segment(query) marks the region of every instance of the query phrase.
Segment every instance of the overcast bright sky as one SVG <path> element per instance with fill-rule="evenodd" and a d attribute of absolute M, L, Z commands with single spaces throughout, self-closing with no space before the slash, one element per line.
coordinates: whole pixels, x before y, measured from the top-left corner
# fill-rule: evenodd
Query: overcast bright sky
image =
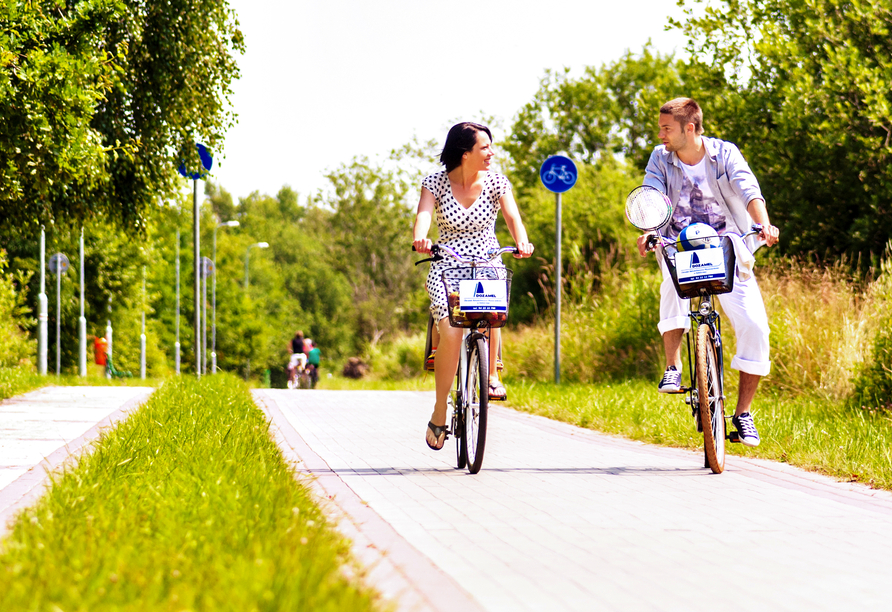
<path fill-rule="evenodd" d="M 360 155 L 379 157 L 410 141 L 413 136 L 442 142 L 453 119 L 477 118 L 483 113 L 501 118 L 506 128 L 522 106 L 531 100 L 546 69 L 570 68 L 578 75 L 586 65 L 599 65 L 617 59 L 628 49 L 638 52 L 649 38 L 660 52 L 682 51 L 683 37 L 676 31 L 664 32 L 667 15 L 680 13 L 674 0 L 625 0 L 618 2 L 571 0 L 454 0 L 446 3 L 423 0 L 230 0 L 245 34 L 247 51 L 240 59 L 241 79 L 234 84 L 233 106 L 239 116 L 237 125 L 227 133 L 223 158 L 217 153 L 212 178 L 238 198 L 257 190 L 272 195 L 287 183 L 304 198 L 325 186 L 324 172 Z"/>

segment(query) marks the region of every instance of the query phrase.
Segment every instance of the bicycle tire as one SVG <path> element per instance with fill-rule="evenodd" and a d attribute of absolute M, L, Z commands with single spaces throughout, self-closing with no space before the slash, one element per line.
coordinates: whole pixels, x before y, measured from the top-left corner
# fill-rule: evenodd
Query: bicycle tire
<path fill-rule="evenodd" d="M 475 474 L 479 472 L 482 466 L 485 447 L 489 394 L 488 381 L 488 353 L 486 341 L 481 337 L 471 343 L 468 356 L 468 364 L 467 381 L 464 416 L 464 436 L 467 452 L 467 466 L 470 473 Z"/>
<path fill-rule="evenodd" d="M 725 460 L 725 423 L 723 390 L 713 330 L 707 323 L 700 323 L 697 332 L 697 385 L 700 419 L 703 432 L 706 463 L 713 473 L 719 474 L 723 472 Z"/>
<path fill-rule="evenodd" d="M 464 435 L 463 436 L 464 420 L 461 405 L 461 393 L 457 381 L 455 392 L 455 399 L 450 398 L 452 405 L 452 433 L 455 440 L 456 452 L 456 465 L 457 469 L 464 469 L 467 464 L 467 450 Z"/>

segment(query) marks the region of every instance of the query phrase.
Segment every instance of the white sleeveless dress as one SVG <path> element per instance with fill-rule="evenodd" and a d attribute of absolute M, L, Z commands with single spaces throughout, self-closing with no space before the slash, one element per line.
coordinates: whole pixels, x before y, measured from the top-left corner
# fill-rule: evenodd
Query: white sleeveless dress
<path fill-rule="evenodd" d="M 439 243 L 447 245 L 463 256 L 485 256 L 487 251 L 500 248 L 495 232 L 495 224 L 500 208 L 500 198 L 511 190 L 510 183 L 506 177 L 498 173 L 487 171 L 481 193 L 471 207 L 466 209 L 454 197 L 446 170 L 424 177 L 422 183 L 435 197 L 436 220 L 439 233 Z M 431 264 L 427 280 L 427 288 L 431 301 L 430 308 L 436 322 L 448 316 L 447 299 L 441 276 L 443 269 L 458 267 L 459 263 L 447 256 L 442 260 Z M 490 264 L 494 267 L 505 267 L 498 258 Z"/>

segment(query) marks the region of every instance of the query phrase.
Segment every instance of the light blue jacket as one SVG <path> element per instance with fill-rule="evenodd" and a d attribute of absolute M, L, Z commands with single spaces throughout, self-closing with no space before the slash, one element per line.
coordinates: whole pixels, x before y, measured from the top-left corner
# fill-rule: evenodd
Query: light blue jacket
<path fill-rule="evenodd" d="M 742 234 L 748 231 L 754 221 L 747 211 L 748 204 L 754 199 L 764 199 L 757 180 L 736 145 L 716 138 L 701 137 L 706 149 L 707 179 L 713 193 L 724 207 L 726 216 L 737 226 L 738 232 Z M 676 153 L 667 151 L 664 145 L 660 145 L 654 149 L 647 164 L 644 185 L 655 187 L 668 196 L 673 206 L 677 206 L 682 188 L 684 173 Z M 750 249 L 754 249 L 757 237 L 753 236 L 747 241 Z"/>

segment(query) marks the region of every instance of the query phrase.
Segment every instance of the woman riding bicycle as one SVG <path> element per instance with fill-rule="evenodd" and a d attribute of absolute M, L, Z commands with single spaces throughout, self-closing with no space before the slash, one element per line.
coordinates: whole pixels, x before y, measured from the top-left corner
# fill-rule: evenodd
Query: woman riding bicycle
<path fill-rule="evenodd" d="M 520 251 L 514 257 L 529 257 L 535 249 L 529 241 L 507 178 L 489 170 L 494 156 L 491 132 L 486 126 L 464 121 L 450 128 L 440 159 L 446 170 L 427 176 L 422 182 L 422 191 L 416 215 L 413 245 L 419 253 L 430 254 L 432 242 L 427 237 L 435 212 L 440 243 L 451 247 L 464 256 L 484 256 L 488 250 L 500 248 L 495 233 L 495 223 L 500 209 L 503 213 L 509 231 Z M 431 449 L 440 450 L 446 442 L 447 401 L 459 360 L 463 329 L 450 327 L 447 311 L 447 297 L 441 278 L 442 269 L 455 265 L 444 261 L 431 264 L 426 286 L 431 299 L 431 312 L 435 322 L 433 346 L 437 347 L 435 363 L 436 403 L 426 431 L 426 442 Z M 504 395 L 504 390 L 496 374 L 492 374 L 489 382 L 491 391 Z M 489 358 L 489 373 L 496 373 L 496 350 L 491 350 Z M 493 328 L 490 346 L 499 346 L 499 330 Z"/>

